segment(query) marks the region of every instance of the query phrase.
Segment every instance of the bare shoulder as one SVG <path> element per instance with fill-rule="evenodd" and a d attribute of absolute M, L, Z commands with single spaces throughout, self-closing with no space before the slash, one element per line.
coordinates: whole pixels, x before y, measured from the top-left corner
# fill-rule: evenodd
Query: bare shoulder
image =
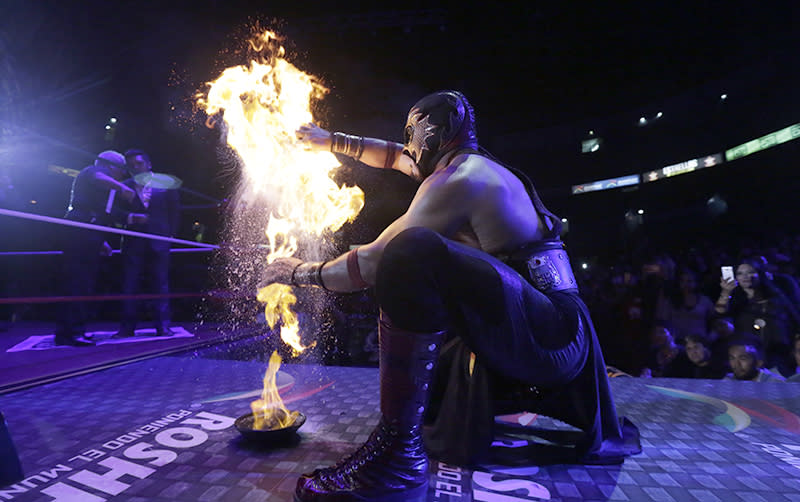
<path fill-rule="evenodd" d="M 500 190 L 504 190 L 506 186 L 494 163 L 478 155 L 460 155 L 452 160 L 447 166 L 435 172 L 423 181 L 414 198 L 409 209 L 410 213 L 425 212 L 438 212 L 460 219 L 474 210 L 475 201 L 491 198 L 490 194 Z"/>
<path fill-rule="evenodd" d="M 477 176 L 485 175 L 494 171 L 498 164 L 492 160 L 482 155 L 473 153 L 464 153 L 452 158 L 451 165 L 464 172 L 473 174 Z"/>
<path fill-rule="evenodd" d="M 463 154 L 454 158 L 447 167 L 431 176 L 432 185 L 441 185 L 452 190 L 467 190 L 481 188 L 486 188 L 493 185 L 503 184 L 503 175 L 499 172 L 502 168 L 495 162 L 480 155 L 472 154 Z"/>

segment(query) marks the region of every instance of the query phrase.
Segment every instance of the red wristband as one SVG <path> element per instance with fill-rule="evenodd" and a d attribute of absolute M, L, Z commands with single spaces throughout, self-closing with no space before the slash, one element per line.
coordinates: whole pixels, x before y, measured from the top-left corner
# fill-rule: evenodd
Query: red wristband
<path fill-rule="evenodd" d="M 394 163 L 397 152 L 396 148 L 392 142 L 386 141 L 386 147 L 387 151 L 383 168 L 386 169 L 391 169 Z"/>
<path fill-rule="evenodd" d="M 359 289 L 363 289 L 369 287 L 369 285 L 363 278 L 361 274 L 359 264 L 358 262 L 357 249 L 353 249 L 348 253 L 347 260 L 347 266 L 348 274 L 352 284 Z"/>

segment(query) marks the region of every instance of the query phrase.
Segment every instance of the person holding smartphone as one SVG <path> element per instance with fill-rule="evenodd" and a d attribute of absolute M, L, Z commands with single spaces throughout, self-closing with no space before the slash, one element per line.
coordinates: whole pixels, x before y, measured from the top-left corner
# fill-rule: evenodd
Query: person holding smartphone
<path fill-rule="evenodd" d="M 721 266 L 721 277 L 720 286 L 721 290 L 720 295 L 715 305 L 715 311 L 720 314 L 724 314 L 728 311 L 728 306 L 732 291 L 737 285 L 734 275 L 732 266 Z"/>
<path fill-rule="evenodd" d="M 754 336 L 759 339 L 763 347 L 766 367 L 783 374 L 791 374 L 790 346 L 794 335 L 800 332 L 800 311 L 787 292 L 774 280 L 771 273 L 766 269 L 765 260 L 761 257 L 741 259 L 735 270 L 735 281 L 722 276 L 720 297 L 715 305 L 716 312 L 733 319 L 736 334 L 742 336 Z"/>

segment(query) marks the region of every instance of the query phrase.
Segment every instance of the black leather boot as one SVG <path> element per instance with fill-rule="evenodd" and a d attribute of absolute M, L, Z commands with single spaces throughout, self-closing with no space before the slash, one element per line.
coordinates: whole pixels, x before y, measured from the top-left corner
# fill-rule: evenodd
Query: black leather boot
<path fill-rule="evenodd" d="M 422 431 L 423 417 L 428 400 L 439 351 L 445 332 L 420 333 L 397 329 L 383 313 L 379 322 L 379 339 L 381 419 L 364 445 L 334 466 L 299 477 L 294 500 L 302 502 L 358 501 L 403 502 L 425 501 L 428 484 L 428 458 L 423 446 Z"/>

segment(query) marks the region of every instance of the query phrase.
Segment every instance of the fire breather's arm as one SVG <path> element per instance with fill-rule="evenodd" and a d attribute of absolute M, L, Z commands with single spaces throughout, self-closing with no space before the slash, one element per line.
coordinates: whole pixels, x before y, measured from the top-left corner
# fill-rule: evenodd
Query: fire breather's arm
<path fill-rule="evenodd" d="M 367 288 L 371 285 L 364 280 L 360 269 L 358 251 L 354 249 L 332 261 L 318 262 L 301 262 L 293 268 L 290 280 L 290 284 L 301 287 L 308 286 L 317 286 L 329 291 L 342 292 L 352 292 Z"/>
<path fill-rule="evenodd" d="M 292 269 L 290 280 L 291 285 L 300 287 L 311 286 L 317 286 L 328 289 L 322 279 L 322 269 L 327 262 L 300 262 Z"/>
<path fill-rule="evenodd" d="M 291 257 L 280 261 L 284 266 L 282 274 L 274 274 L 273 277 L 281 277 L 281 282 L 299 286 L 318 286 L 330 291 L 341 292 L 351 292 L 365 289 L 375 284 L 378 266 L 387 245 L 401 232 L 414 227 L 423 227 L 446 236 L 461 228 L 468 222 L 470 202 L 483 193 L 483 184 L 477 184 L 463 178 L 453 180 L 448 175 L 428 178 L 415 196 L 406 212 L 385 228 L 375 240 L 350 251 L 328 262 L 302 262 Z M 463 204 L 454 204 L 453 201 L 467 201 Z"/>
<path fill-rule="evenodd" d="M 375 285 L 378 267 L 386 247 L 396 236 L 405 230 L 415 227 L 424 227 L 446 236 L 465 225 L 468 220 L 470 203 L 453 205 L 453 201 L 473 201 L 482 191 L 482 186 L 464 180 L 448 181 L 448 177 L 431 178 L 426 179 L 427 185 L 418 191 L 407 212 L 387 226 L 376 239 L 344 254 L 329 262 L 320 262 L 306 263 L 293 262 L 292 278 L 285 282 L 297 286 L 320 286 L 330 291 L 343 292 L 353 292 Z M 286 278 L 290 274 L 287 269 Z"/>
<path fill-rule="evenodd" d="M 339 132 L 330 132 L 313 124 L 305 124 L 298 129 L 296 133 L 299 139 L 315 150 L 328 150 L 333 153 L 345 155 L 375 168 L 394 169 L 414 178 L 418 178 L 418 172 L 414 163 L 409 157 L 402 155 L 402 144 L 381 139 L 346 134 Z"/>
<path fill-rule="evenodd" d="M 343 292 L 350 292 L 362 290 L 370 287 L 375 284 L 378 266 L 386 246 L 394 237 L 410 226 L 410 222 L 414 221 L 407 212 L 393 222 L 373 241 L 353 249 L 331 261 L 319 264 L 312 264 L 309 271 L 305 272 L 305 265 L 301 265 L 296 269 L 302 278 L 308 277 L 309 285 L 317 285 L 330 291 Z M 312 277 L 319 278 L 318 283 Z M 320 267 L 317 272 L 316 265 Z M 299 274 L 295 274 L 296 279 Z"/>
<path fill-rule="evenodd" d="M 332 260 L 324 262 L 303 262 L 295 263 L 291 272 L 291 278 L 286 282 L 295 286 L 314 286 L 321 287 L 329 291 L 340 292 L 350 292 L 359 291 L 374 285 L 377 268 L 385 243 L 389 241 L 381 238 L 385 235 L 397 235 L 394 229 L 399 228 L 397 221 L 389 226 L 379 238 L 372 242 L 352 250 Z"/>
<path fill-rule="evenodd" d="M 349 156 L 372 167 L 386 169 L 394 169 L 414 178 L 419 178 L 419 174 L 414 163 L 409 157 L 402 155 L 403 145 L 401 144 L 381 139 L 350 135 L 337 132 L 331 134 L 331 151 Z"/>

